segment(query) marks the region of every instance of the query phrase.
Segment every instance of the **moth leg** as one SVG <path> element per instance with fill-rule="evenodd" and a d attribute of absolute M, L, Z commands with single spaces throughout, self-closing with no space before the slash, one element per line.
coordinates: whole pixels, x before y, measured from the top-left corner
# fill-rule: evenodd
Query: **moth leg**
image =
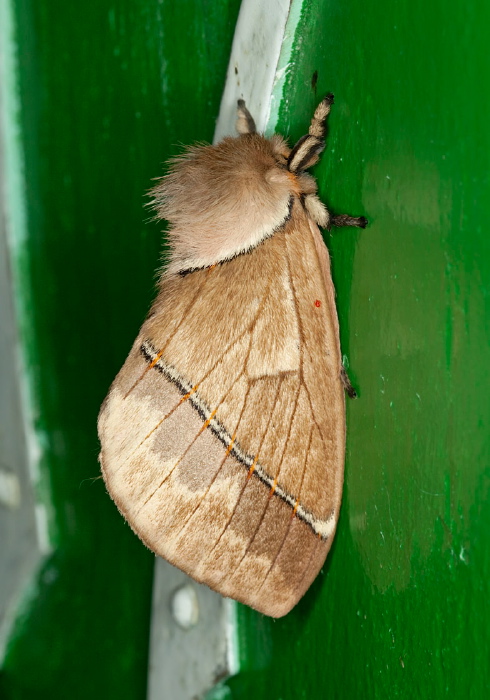
<path fill-rule="evenodd" d="M 347 394 L 351 399 L 357 398 L 357 393 L 351 383 L 344 367 L 342 367 L 341 370 L 340 375 L 342 383 Z"/>
<path fill-rule="evenodd" d="M 256 127 L 255 122 L 248 109 L 247 108 L 243 99 L 239 99 L 237 102 L 237 114 L 236 129 L 239 134 L 245 134 L 256 133 Z"/>
<path fill-rule="evenodd" d="M 297 175 L 296 178 L 298 184 L 303 195 L 313 194 L 317 194 L 317 184 L 315 178 L 308 173 L 302 172 Z"/>
<path fill-rule="evenodd" d="M 288 169 L 294 173 L 298 173 L 297 178 L 304 195 L 304 205 L 310 217 L 321 227 L 329 229 L 333 226 L 341 227 L 350 226 L 365 228 L 368 223 L 366 217 L 354 217 L 347 215 L 332 215 L 318 198 L 309 181 L 311 178 L 303 171 L 313 166 L 319 159 L 320 154 L 325 146 L 326 120 L 330 112 L 330 108 L 334 101 L 333 93 L 328 93 L 316 109 L 311 122 L 308 134 L 300 138 L 290 152 L 288 160 Z"/>
<path fill-rule="evenodd" d="M 316 194 L 309 194 L 304 197 L 304 206 L 310 218 L 323 228 L 329 228 L 330 226 L 331 215 L 325 206 L 321 201 Z"/>
<path fill-rule="evenodd" d="M 288 160 L 288 169 L 294 173 L 302 171 L 311 167 L 318 162 L 320 154 L 323 150 L 325 146 L 325 134 L 326 128 L 325 123 L 334 100 L 333 94 L 328 93 L 316 109 L 312 119 L 308 134 L 300 138 L 291 151 Z"/>
<path fill-rule="evenodd" d="M 310 218 L 323 228 L 330 230 L 332 226 L 341 227 L 349 226 L 365 228 L 368 222 L 365 217 L 354 217 L 347 215 L 331 215 L 327 208 L 321 201 L 316 194 L 309 194 L 304 197 L 304 206 Z"/>
<path fill-rule="evenodd" d="M 334 215 L 330 217 L 329 227 L 333 226 L 340 227 L 350 226 L 362 228 L 364 229 L 367 225 L 368 221 L 365 216 L 357 217 L 353 217 L 349 215 Z"/>

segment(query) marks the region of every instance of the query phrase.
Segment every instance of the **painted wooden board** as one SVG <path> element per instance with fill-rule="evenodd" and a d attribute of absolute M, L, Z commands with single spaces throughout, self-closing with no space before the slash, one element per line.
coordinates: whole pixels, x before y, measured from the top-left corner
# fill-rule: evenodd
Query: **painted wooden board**
<path fill-rule="evenodd" d="M 489 96 L 481 87 L 489 73 L 488 5 L 399 0 L 366 6 L 357 0 L 338 3 L 310 0 L 304 3 L 284 80 L 284 102 L 278 109 L 278 128 L 295 139 L 304 131 L 314 105 L 325 91 L 335 92 L 326 152 L 317 171 L 321 195 L 334 211 L 351 210 L 370 218 L 366 232 L 326 237 L 332 256 L 343 346 L 360 398 L 348 408 L 346 489 L 336 542 L 323 573 L 298 609 L 284 620 L 273 622 L 237 606 L 241 672 L 215 691 L 221 699 L 324 697 L 402 698 L 423 697 L 487 697 L 490 684 L 488 672 L 490 578 L 488 480 L 488 310 L 490 255 L 485 224 L 489 191 L 488 142 Z M 42 447 L 40 469 L 47 487 L 40 497 L 53 511 L 48 532 L 56 551 L 45 563 L 10 636 L 0 674 L 0 695 L 7 700 L 54 697 L 62 686 L 67 697 L 145 698 L 153 560 L 119 517 L 97 477 L 95 420 L 98 408 L 153 296 L 152 275 L 160 252 L 161 228 L 145 222 L 142 194 L 180 143 L 213 138 L 239 3 L 192 4 L 153 0 L 92 1 L 84 4 L 9 0 L 15 20 L 17 115 L 24 161 L 17 163 L 19 205 L 25 215 L 28 238 L 21 237 L 15 261 L 27 324 L 19 324 L 36 406 L 35 425 Z"/>

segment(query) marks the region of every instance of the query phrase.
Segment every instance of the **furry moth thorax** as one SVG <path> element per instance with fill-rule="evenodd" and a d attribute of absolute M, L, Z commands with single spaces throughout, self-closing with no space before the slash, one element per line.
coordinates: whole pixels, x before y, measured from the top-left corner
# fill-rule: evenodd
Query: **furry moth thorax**
<path fill-rule="evenodd" d="M 151 192 L 153 199 L 151 203 L 160 218 L 169 221 L 168 239 L 170 247 L 169 273 L 198 269 L 231 259 L 254 248 L 285 224 L 290 216 L 294 198 L 300 198 L 312 219 L 321 226 L 329 226 L 329 213 L 316 196 L 316 183 L 310 175 L 295 170 L 295 161 L 291 159 L 291 150 L 284 139 L 278 135 L 267 138 L 255 132 L 255 126 L 244 104 L 240 101 L 237 129 L 242 132 L 236 137 L 228 137 L 216 145 L 198 145 L 189 147 L 184 153 L 170 162 L 169 171 Z M 306 158 L 301 170 L 315 163 L 323 146 L 323 139 L 320 147 L 316 147 L 311 154 L 311 143 L 307 143 Z"/>

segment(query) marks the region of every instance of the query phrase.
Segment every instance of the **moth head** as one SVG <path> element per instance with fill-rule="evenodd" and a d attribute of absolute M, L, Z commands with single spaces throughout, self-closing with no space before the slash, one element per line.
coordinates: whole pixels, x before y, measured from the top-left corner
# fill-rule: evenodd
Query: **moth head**
<path fill-rule="evenodd" d="M 168 172 L 151 192 L 158 218 L 166 219 L 170 223 L 169 232 L 170 254 L 169 273 L 205 267 L 230 259 L 257 246 L 287 222 L 294 197 L 301 193 L 299 178 L 287 169 L 288 146 L 279 135 L 268 139 L 256 133 L 247 133 L 234 138 L 226 138 L 217 145 L 199 145 L 191 147 L 170 163 Z"/>

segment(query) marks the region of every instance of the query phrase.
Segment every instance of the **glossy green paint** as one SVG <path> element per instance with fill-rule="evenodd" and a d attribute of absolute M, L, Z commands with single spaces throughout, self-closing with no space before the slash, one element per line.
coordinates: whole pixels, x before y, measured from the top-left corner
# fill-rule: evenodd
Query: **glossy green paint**
<path fill-rule="evenodd" d="M 375 4 L 305 0 L 287 78 L 279 128 L 296 138 L 305 131 L 317 100 L 328 90 L 336 93 L 327 149 L 317 172 L 322 197 L 334 211 L 368 215 L 371 225 L 364 231 L 336 231 L 326 238 L 332 254 L 343 347 L 360 399 L 348 404 L 348 441 L 344 501 L 337 536 L 323 571 L 298 608 L 277 622 L 238 607 L 243 671 L 220 688 L 215 697 L 268 699 L 488 697 L 490 558 L 488 551 L 490 452 L 488 426 L 490 242 L 485 215 L 489 200 L 490 117 L 488 32 L 490 8 L 481 0 L 469 4 L 397 0 Z M 98 474 L 94 425 L 99 403 L 128 349 L 153 294 L 153 273 L 160 248 L 159 226 L 145 220 L 143 195 L 177 144 L 212 137 L 238 3 L 141 0 L 94 0 L 81 6 L 59 1 L 11 0 L 16 20 L 29 239 L 18 258 L 25 314 L 34 324 L 23 328 L 38 407 L 38 430 L 44 449 L 44 474 L 52 494 L 54 555 L 47 561 L 12 638 L 0 680 L 0 696 L 9 700 L 55 697 L 144 698 L 152 559 L 121 520 L 99 481 L 85 481 Z"/>
<path fill-rule="evenodd" d="M 490 559 L 487 536 L 490 530 L 489 351 L 490 242 L 487 213 L 490 200 L 490 96 L 485 87 L 490 76 L 489 6 L 481 0 L 469 4 L 399 0 L 377 3 L 310 1 L 304 4 L 286 87 L 279 128 L 296 138 L 304 132 L 317 99 L 330 90 L 337 96 L 329 124 L 328 145 L 317 171 L 321 196 L 335 212 L 368 216 L 371 225 L 364 231 L 338 230 L 327 236 L 337 293 L 342 345 L 360 399 L 347 403 L 348 437 L 344 499 L 337 537 L 321 574 L 301 603 L 287 617 L 276 622 L 239 607 L 243 672 L 221 688 L 233 698 L 276 699 L 489 697 Z M 316 90 L 311 83 L 315 70 L 319 72 Z"/>
<path fill-rule="evenodd" d="M 15 42 L 21 154 L 15 168 L 24 175 L 25 187 L 18 197 L 27 221 L 27 239 L 15 230 L 14 257 L 19 314 L 36 417 L 36 431 L 42 451 L 40 496 L 49 507 L 52 551 L 28 593 L 11 637 L 0 675 L 1 700 L 60 698 L 126 698 L 133 700 L 145 698 L 153 557 L 134 536 L 109 499 L 98 476 L 96 422 L 99 406 L 125 357 L 154 294 L 154 272 L 161 250 L 161 225 L 150 221 L 144 194 L 162 172 L 162 162 L 178 150 L 178 143 L 212 139 L 239 5 L 238 0 L 175 3 L 170 0 L 95 0 L 81 4 L 54 0 L 2 0 L 10 2 L 16 33 L 2 39 Z"/>

